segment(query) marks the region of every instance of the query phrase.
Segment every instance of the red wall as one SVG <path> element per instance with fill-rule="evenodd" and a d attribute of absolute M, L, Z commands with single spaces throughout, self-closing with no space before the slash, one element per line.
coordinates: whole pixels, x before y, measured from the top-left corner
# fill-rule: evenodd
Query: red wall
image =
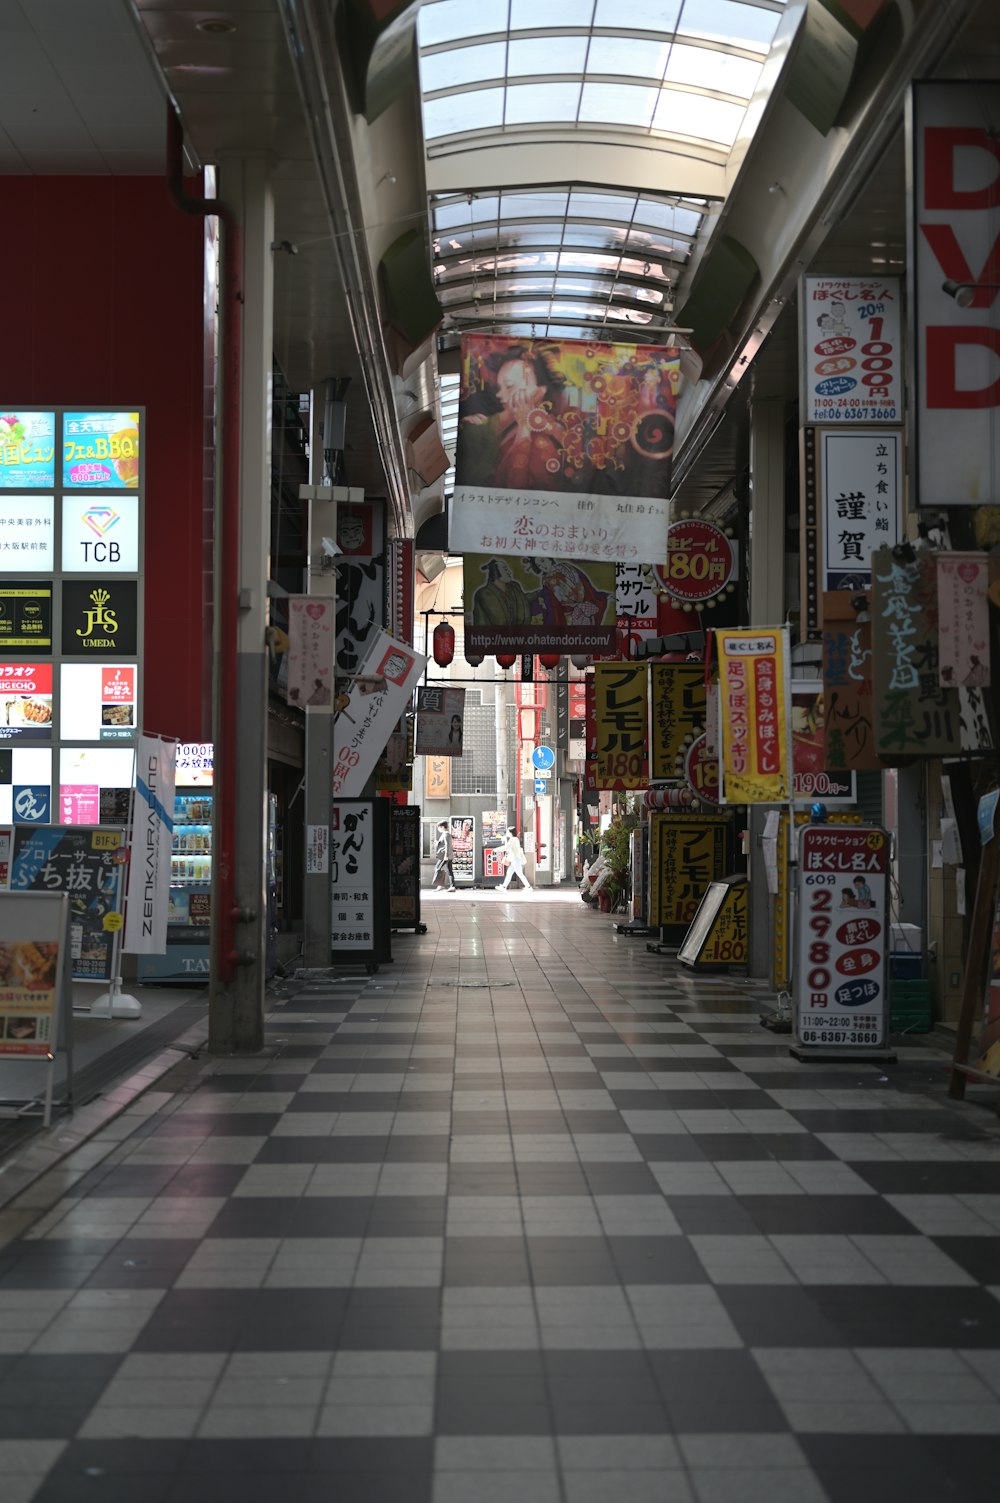
<path fill-rule="evenodd" d="M 0 237 L 0 276 L 5 310 L 0 345 L 0 409 L 47 404 L 146 406 L 144 723 L 149 729 L 184 740 L 209 739 L 202 706 L 212 658 L 208 610 L 203 598 L 203 222 L 174 209 L 162 180 L 156 178 L 12 177 L 3 178 L 3 231 Z"/>

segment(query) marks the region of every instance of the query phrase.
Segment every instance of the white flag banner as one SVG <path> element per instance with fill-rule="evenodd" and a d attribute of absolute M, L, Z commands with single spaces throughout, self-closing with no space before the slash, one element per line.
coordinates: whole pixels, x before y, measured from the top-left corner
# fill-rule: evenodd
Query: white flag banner
<path fill-rule="evenodd" d="M 143 733 L 138 737 L 132 828 L 131 856 L 128 877 L 124 951 L 137 954 L 162 954 L 166 952 L 168 907 L 173 829 L 176 742 Z"/>
<path fill-rule="evenodd" d="M 426 658 L 381 629 L 372 642 L 343 704 L 338 699 L 334 727 L 334 764 L 332 776 L 333 799 L 360 797 L 401 716 L 411 701 L 413 689 L 426 663 Z"/>

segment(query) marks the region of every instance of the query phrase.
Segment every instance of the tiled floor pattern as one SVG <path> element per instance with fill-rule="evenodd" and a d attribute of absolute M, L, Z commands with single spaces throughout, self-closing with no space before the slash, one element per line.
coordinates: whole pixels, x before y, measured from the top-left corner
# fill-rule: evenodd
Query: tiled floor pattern
<path fill-rule="evenodd" d="M 0 1216 L 0 1495 L 5 1503 L 357 1503 L 758 1503 L 915 1503 L 994 1498 L 1000 1418 L 1000 1128 L 988 1110 L 947 1103 L 940 1056 L 912 1043 L 895 1066 L 799 1064 L 757 1021 L 752 985 L 690 976 L 578 903 L 530 899 L 485 904 L 454 897 L 426 903 L 427 936 L 396 936 L 396 962 L 378 974 L 307 983 L 272 1014 L 266 1056 L 210 1063 L 191 1089 L 137 1106 Z"/>

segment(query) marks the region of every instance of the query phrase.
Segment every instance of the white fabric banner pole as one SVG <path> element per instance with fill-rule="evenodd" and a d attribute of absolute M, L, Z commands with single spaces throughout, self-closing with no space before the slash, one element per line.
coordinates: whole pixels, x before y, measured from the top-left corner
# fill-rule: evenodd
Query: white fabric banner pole
<path fill-rule="evenodd" d="M 172 845 L 176 741 L 143 732 L 138 738 L 131 827 L 131 854 L 128 877 L 124 950 L 136 954 L 164 954 L 166 950 L 171 849 Z"/>

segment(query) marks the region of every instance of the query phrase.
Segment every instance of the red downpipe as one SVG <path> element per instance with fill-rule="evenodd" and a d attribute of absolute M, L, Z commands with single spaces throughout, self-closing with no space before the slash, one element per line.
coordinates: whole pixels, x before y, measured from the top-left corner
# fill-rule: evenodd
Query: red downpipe
<path fill-rule="evenodd" d="M 216 957 L 220 982 L 231 983 L 238 957 L 234 929 L 239 913 L 235 899 L 237 708 L 237 630 L 239 579 L 240 417 L 242 311 L 242 226 L 232 210 L 220 200 L 191 197 L 185 193 L 183 178 L 183 126 L 175 107 L 167 101 L 167 185 L 172 201 L 180 211 L 200 217 L 217 216 L 221 226 L 222 298 L 222 330 L 220 367 L 221 543 L 219 550 L 219 597 L 214 604 L 219 624 L 219 662 L 214 733 L 215 850 L 213 854 L 217 899 L 212 922 L 219 925 Z"/>

